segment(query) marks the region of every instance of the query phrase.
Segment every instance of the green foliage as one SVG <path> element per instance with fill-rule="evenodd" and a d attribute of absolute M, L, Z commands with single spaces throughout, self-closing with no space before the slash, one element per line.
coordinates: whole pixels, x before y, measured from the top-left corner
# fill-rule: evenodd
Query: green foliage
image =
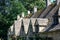
<path fill-rule="evenodd" d="M 11 3 L 10 7 L 6 7 L 4 4 L 4 1 L 1 5 L 5 7 L 3 8 L 9 12 L 5 13 L 6 12 L 2 13 L 4 14 L 0 13 L 0 37 L 5 36 L 6 36 L 6 34 L 8 30 L 8 28 L 15 22 L 13 21 L 17 19 L 17 15 L 20 14 L 21 16 L 21 12 L 25 12 L 26 15 L 26 11 L 27 11 L 24 6 L 25 5 L 21 5 L 23 4 L 19 1 L 17 2 L 15 2 L 15 0 L 12 1 L 12 0 L 10 2 L 10 5 Z"/>
<path fill-rule="evenodd" d="M 21 14 L 21 12 L 26 12 L 27 11 L 24 6 L 25 5 L 21 5 L 23 4 L 19 1 L 15 2 L 16 1 L 11 1 L 11 5 L 10 9 L 11 13 Z"/>
<path fill-rule="evenodd" d="M 45 8 L 46 7 L 45 3 L 46 4 L 45 0 L 23 0 L 25 1 L 21 0 L 22 4 L 24 5 L 27 10 L 31 10 L 32 11 L 35 5 L 36 6 L 37 6 L 39 10 Z"/>

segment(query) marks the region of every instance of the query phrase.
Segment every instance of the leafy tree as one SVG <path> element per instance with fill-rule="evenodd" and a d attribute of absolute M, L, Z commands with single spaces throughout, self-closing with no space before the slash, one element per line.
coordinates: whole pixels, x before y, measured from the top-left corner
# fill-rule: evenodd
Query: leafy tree
<path fill-rule="evenodd" d="M 25 14 L 27 10 L 24 8 L 24 4 L 23 6 L 22 3 L 20 1 L 16 2 L 14 0 L 9 2 L 12 4 L 10 4 L 10 8 L 5 6 L 6 5 L 1 4 L 4 6 L 4 11 L 6 8 L 8 12 L 9 9 L 9 12 L 5 13 L 6 12 L 2 13 L 4 14 L 0 13 L 0 37 L 3 37 L 5 40 L 7 36 L 7 34 L 8 28 L 15 22 L 13 21 L 17 19 L 17 15 L 21 14 L 21 12 L 25 12 Z M 4 37 L 4 36 L 5 36 L 6 37 Z"/>
<path fill-rule="evenodd" d="M 33 11 L 33 7 L 36 6 L 37 6 L 37 7 L 39 10 L 45 8 L 46 7 L 45 3 L 46 4 L 45 0 L 21 0 L 22 4 L 24 5 L 27 10 Z"/>
<path fill-rule="evenodd" d="M 11 1 L 11 8 L 10 9 L 11 13 L 20 14 L 22 13 L 20 12 L 26 12 L 27 11 L 24 6 L 25 5 L 21 5 L 23 4 L 19 1 L 14 2 L 16 1 L 14 1 Z"/>

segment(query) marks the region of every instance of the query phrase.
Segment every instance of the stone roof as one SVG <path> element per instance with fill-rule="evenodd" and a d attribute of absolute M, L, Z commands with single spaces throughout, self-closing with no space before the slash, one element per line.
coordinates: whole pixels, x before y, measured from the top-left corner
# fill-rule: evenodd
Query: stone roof
<path fill-rule="evenodd" d="M 52 25 L 54 24 L 53 17 L 52 17 L 57 11 L 59 7 L 59 5 L 56 5 L 50 12 L 46 17 L 47 19 L 48 17 L 50 21 L 46 28 L 45 27 L 44 31 L 48 31 L 52 28 L 54 28 Z"/>
<path fill-rule="evenodd" d="M 60 30 L 60 24 L 57 25 L 53 28 L 50 30 L 48 31 L 53 31 Z"/>
<path fill-rule="evenodd" d="M 50 5 L 43 11 L 39 17 L 40 18 L 42 18 L 46 16 L 52 9 L 52 8 L 56 5 L 52 4 Z"/>

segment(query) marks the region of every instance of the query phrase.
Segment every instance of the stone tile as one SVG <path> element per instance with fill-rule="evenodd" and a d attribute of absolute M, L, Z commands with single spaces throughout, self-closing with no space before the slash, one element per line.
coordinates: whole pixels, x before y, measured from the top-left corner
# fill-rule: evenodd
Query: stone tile
<path fill-rule="evenodd" d="M 27 19 L 23 19 L 24 25 L 25 33 L 29 32 L 28 31 L 28 30 L 30 19 L 26 18 Z"/>

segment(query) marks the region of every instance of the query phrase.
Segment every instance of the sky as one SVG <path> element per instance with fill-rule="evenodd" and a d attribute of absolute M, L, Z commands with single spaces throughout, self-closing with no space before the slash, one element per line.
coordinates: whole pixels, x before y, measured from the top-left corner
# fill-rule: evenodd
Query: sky
<path fill-rule="evenodd" d="M 52 2 L 56 0 L 51 0 L 51 2 Z"/>

